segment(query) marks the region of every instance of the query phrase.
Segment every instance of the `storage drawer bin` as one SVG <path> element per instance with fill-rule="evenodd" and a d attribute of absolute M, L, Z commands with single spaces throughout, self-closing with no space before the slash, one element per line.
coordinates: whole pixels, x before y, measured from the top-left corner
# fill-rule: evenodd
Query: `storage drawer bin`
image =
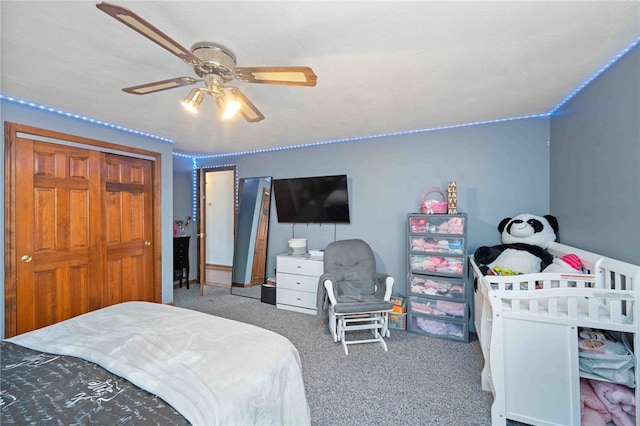
<path fill-rule="evenodd" d="M 463 238 L 441 237 L 430 237 L 411 235 L 409 243 L 409 251 L 414 252 L 422 252 L 446 254 L 452 254 L 461 255 L 463 254 L 464 240 Z"/>
<path fill-rule="evenodd" d="M 468 322 L 453 321 L 437 319 L 430 317 L 409 314 L 408 326 L 410 331 L 411 331 L 433 337 L 442 338 L 464 342 L 468 342 Z"/>
<path fill-rule="evenodd" d="M 466 213 L 446 214 L 431 214 L 409 213 L 407 217 L 406 261 L 407 265 L 406 288 L 406 331 L 429 336 L 464 342 L 469 342 L 469 318 L 472 312 L 471 307 L 467 298 L 469 294 L 467 270 L 467 217 Z"/>
<path fill-rule="evenodd" d="M 414 274 L 408 274 L 409 290 L 409 294 L 416 295 L 440 298 L 450 300 L 458 300 L 465 301 L 466 284 L 464 280 L 452 278 L 445 278 Z"/>
<path fill-rule="evenodd" d="M 409 233 L 416 234 L 441 234 L 464 235 L 465 218 L 460 215 L 418 215 L 418 216 L 409 216 Z"/>
<path fill-rule="evenodd" d="M 431 274 L 448 275 L 450 276 L 461 277 L 466 274 L 466 265 L 465 258 L 460 257 L 429 255 L 421 255 L 411 254 L 409 257 L 409 270 L 412 272 Z"/>
<path fill-rule="evenodd" d="M 445 317 L 448 319 L 453 319 L 466 321 L 468 318 L 468 313 L 467 304 L 463 303 L 445 300 L 438 300 L 423 298 L 416 296 L 409 296 L 409 312 L 416 314 L 423 314 L 433 316 Z"/>

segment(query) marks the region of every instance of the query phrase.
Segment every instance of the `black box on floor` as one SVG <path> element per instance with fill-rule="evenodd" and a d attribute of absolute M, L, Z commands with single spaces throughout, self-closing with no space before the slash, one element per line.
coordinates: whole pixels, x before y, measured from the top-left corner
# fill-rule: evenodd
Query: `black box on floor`
<path fill-rule="evenodd" d="M 276 305 L 276 287 L 273 285 L 267 284 L 263 284 L 261 287 L 261 301 L 269 304 Z"/>

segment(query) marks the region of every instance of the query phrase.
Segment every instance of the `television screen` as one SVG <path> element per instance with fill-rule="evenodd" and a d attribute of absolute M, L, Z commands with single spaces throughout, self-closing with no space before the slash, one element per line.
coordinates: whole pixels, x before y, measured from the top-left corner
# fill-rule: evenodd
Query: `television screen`
<path fill-rule="evenodd" d="M 328 176 L 282 179 L 273 179 L 273 186 L 278 222 L 283 223 L 350 223 L 347 181 L 347 175 Z"/>

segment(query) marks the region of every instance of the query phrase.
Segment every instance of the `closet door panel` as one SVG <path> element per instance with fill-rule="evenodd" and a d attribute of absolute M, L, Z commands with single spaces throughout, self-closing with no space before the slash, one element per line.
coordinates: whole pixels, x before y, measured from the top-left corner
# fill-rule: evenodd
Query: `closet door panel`
<path fill-rule="evenodd" d="M 55 188 L 38 187 L 34 189 L 33 197 L 34 217 L 34 227 L 37 231 L 34 236 L 34 253 L 46 252 L 55 250 L 57 241 L 56 234 L 56 224 L 57 220 L 56 215 L 56 192 Z"/>
<path fill-rule="evenodd" d="M 153 283 L 152 224 L 153 226 L 152 203 L 151 161 L 146 160 L 107 154 L 105 155 L 106 171 L 105 193 L 106 197 L 105 217 L 107 226 L 107 237 L 106 253 L 108 268 L 106 292 L 105 298 L 111 304 L 134 300 L 154 301 Z"/>
<path fill-rule="evenodd" d="M 130 300 L 146 300 L 160 302 L 162 297 L 160 226 L 161 189 L 160 154 L 152 152 L 9 122 L 5 122 L 5 336 L 10 337 L 112 304 Z M 121 152 L 125 155 L 117 155 L 112 152 Z"/>
<path fill-rule="evenodd" d="M 100 301 L 100 258 L 91 253 L 89 249 L 92 237 L 99 242 L 101 226 L 91 219 L 91 208 L 99 212 L 100 204 L 99 185 L 91 185 L 89 180 L 92 176 L 100 180 L 99 167 L 99 155 L 88 150 L 22 139 L 16 154 L 20 165 L 17 169 L 17 180 L 19 188 L 15 193 L 17 210 L 16 218 L 17 286 L 16 291 L 17 309 L 17 332 L 21 333 L 52 324 L 99 307 Z"/>
<path fill-rule="evenodd" d="M 37 329 L 90 311 L 88 270 L 87 263 L 80 263 L 63 269 L 58 263 L 55 268 L 40 270 L 35 272 L 33 289 L 31 293 L 34 297 L 32 301 L 35 310 L 27 317 L 22 316 L 20 323 L 28 324 L 30 329 Z"/>
<path fill-rule="evenodd" d="M 90 232 L 89 219 L 89 191 L 80 189 L 70 189 L 69 194 L 69 222 L 74 225 L 70 227 L 69 234 L 69 245 L 70 249 L 87 249 L 89 246 L 89 236 Z"/>

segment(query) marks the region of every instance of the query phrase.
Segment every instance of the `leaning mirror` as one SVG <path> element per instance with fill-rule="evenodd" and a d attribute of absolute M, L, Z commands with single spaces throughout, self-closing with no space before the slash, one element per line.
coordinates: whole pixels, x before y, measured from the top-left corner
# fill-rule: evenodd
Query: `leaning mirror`
<path fill-rule="evenodd" d="M 271 199 L 271 177 L 254 177 L 240 179 L 238 191 L 238 199 L 239 203 L 237 212 L 233 260 L 231 293 L 237 295 L 260 298 L 261 292 L 261 286 L 266 279 L 267 242 Z"/>

